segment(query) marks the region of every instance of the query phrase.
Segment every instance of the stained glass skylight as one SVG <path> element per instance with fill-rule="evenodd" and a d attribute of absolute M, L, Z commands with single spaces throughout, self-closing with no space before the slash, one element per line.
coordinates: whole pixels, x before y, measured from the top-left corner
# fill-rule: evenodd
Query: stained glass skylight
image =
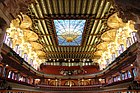
<path fill-rule="evenodd" d="M 79 46 L 81 43 L 82 39 L 82 35 L 84 28 L 86 20 L 54 20 L 54 24 L 56 29 L 56 32 L 58 40 L 59 45 L 64 46 Z"/>

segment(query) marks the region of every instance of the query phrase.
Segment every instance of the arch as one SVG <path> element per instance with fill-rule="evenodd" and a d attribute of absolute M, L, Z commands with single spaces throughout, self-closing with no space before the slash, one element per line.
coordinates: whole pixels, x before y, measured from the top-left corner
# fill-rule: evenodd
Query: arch
<path fill-rule="evenodd" d="M 67 86 L 72 86 L 76 85 L 74 81 L 72 80 L 68 80 L 63 84 Z"/>

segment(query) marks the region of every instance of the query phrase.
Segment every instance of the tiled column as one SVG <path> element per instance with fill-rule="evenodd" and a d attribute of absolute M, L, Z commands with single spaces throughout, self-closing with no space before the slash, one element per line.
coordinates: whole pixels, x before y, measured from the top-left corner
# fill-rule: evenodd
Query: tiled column
<path fill-rule="evenodd" d="M 136 17 L 138 21 L 136 21 L 135 26 L 135 30 L 136 28 L 137 32 L 136 36 L 138 41 L 137 46 L 137 56 L 136 54 L 137 57 L 134 63 L 134 68 L 136 68 L 136 70 L 137 76 L 133 79 L 136 80 L 139 84 L 140 82 L 140 16 L 138 15 L 136 15 Z"/>
<path fill-rule="evenodd" d="M 7 26 L 6 21 L 2 18 L 0 16 L 0 62 L 3 58 L 1 54 L 1 50 L 3 43 L 4 38 Z"/>

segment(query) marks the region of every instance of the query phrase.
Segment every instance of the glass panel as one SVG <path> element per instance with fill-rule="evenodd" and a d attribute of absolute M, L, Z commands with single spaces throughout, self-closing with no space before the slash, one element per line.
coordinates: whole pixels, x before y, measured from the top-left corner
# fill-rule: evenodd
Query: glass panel
<path fill-rule="evenodd" d="M 15 75 L 15 73 L 12 73 L 12 79 L 14 79 Z"/>
<path fill-rule="evenodd" d="M 136 34 L 138 34 L 136 32 L 132 32 L 131 36 L 132 38 L 134 44 L 137 40 Z"/>
<path fill-rule="evenodd" d="M 127 40 L 127 48 L 131 46 L 132 45 L 131 41 L 131 37 L 128 37 Z"/>
<path fill-rule="evenodd" d="M 133 69 L 134 78 L 135 76 L 136 78 L 137 74 L 136 69 Z"/>
<path fill-rule="evenodd" d="M 122 80 L 126 79 L 125 78 L 125 74 L 123 72 L 122 74 Z"/>
<path fill-rule="evenodd" d="M 112 61 L 114 61 L 116 57 L 116 54 L 114 52 L 112 55 Z"/>
<path fill-rule="evenodd" d="M 128 71 L 128 78 L 131 78 L 132 77 L 130 71 Z"/>
<path fill-rule="evenodd" d="M 19 54 L 19 45 L 17 45 L 14 47 L 14 51 L 18 54 Z"/>
<path fill-rule="evenodd" d="M 12 78 L 11 77 L 12 72 L 10 71 L 9 70 L 8 77 L 8 78 Z"/>
<path fill-rule="evenodd" d="M 2 67 L 0 65 L 0 73 L 2 73 Z"/>
<path fill-rule="evenodd" d="M 118 82 L 119 81 L 121 80 L 119 75 L 117 78 Z"/>
<path fill-rule="evenodd" d="M 28 60 L 28 56 L 25 52 L 24 54 L 24 60 L 27 61 Z"/>
<path fill-rule="evenodd" d="M 54 20 L 54 24 L 56 29 L 56 32 L 58 40 L 59 45 L 66 46 L 79 46 L 81 44 L 82 36 L 82 35 L 84 28 L 86 20 Z"/>
<path fill-rule="evenodd" d="M 128 79 L 128 76 L 126 71 L 125 75 L 125 79 Z"/>

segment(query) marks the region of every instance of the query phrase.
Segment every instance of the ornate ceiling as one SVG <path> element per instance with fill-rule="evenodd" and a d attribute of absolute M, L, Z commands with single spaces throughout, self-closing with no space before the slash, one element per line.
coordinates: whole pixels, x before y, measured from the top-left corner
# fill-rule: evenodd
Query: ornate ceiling
<path fill-rule="evenodd" d="M 107 21 L 108 17 L 114 13 L 115 11 L 112 6 L 111 3 L 106 0 L 36 0 L 36 4 L 34 4 L 30 5 L 28 14 L 31 18 L 33 23 L 33 31 L 38 34 L 39 39 L 36 41 L 44 46 L 42 50 L 46 53 L 46 59 L 85 59 L 83 58 L 89 59 L 93 59 L 99 56 L 94 56 L 94 52 L 96 51 L 96 47 L 101 41 L 102 43 L 101 36 L 106 30 L 110 29 L 107 25 Z M 81 44 L 79 46 L 63 45 L 64 46 L 59 45 L 59 41 L 56 32 L 57 31 L 54 22 L 54 20 L 86 20 L 83 33 L 82 34 Z"/>

